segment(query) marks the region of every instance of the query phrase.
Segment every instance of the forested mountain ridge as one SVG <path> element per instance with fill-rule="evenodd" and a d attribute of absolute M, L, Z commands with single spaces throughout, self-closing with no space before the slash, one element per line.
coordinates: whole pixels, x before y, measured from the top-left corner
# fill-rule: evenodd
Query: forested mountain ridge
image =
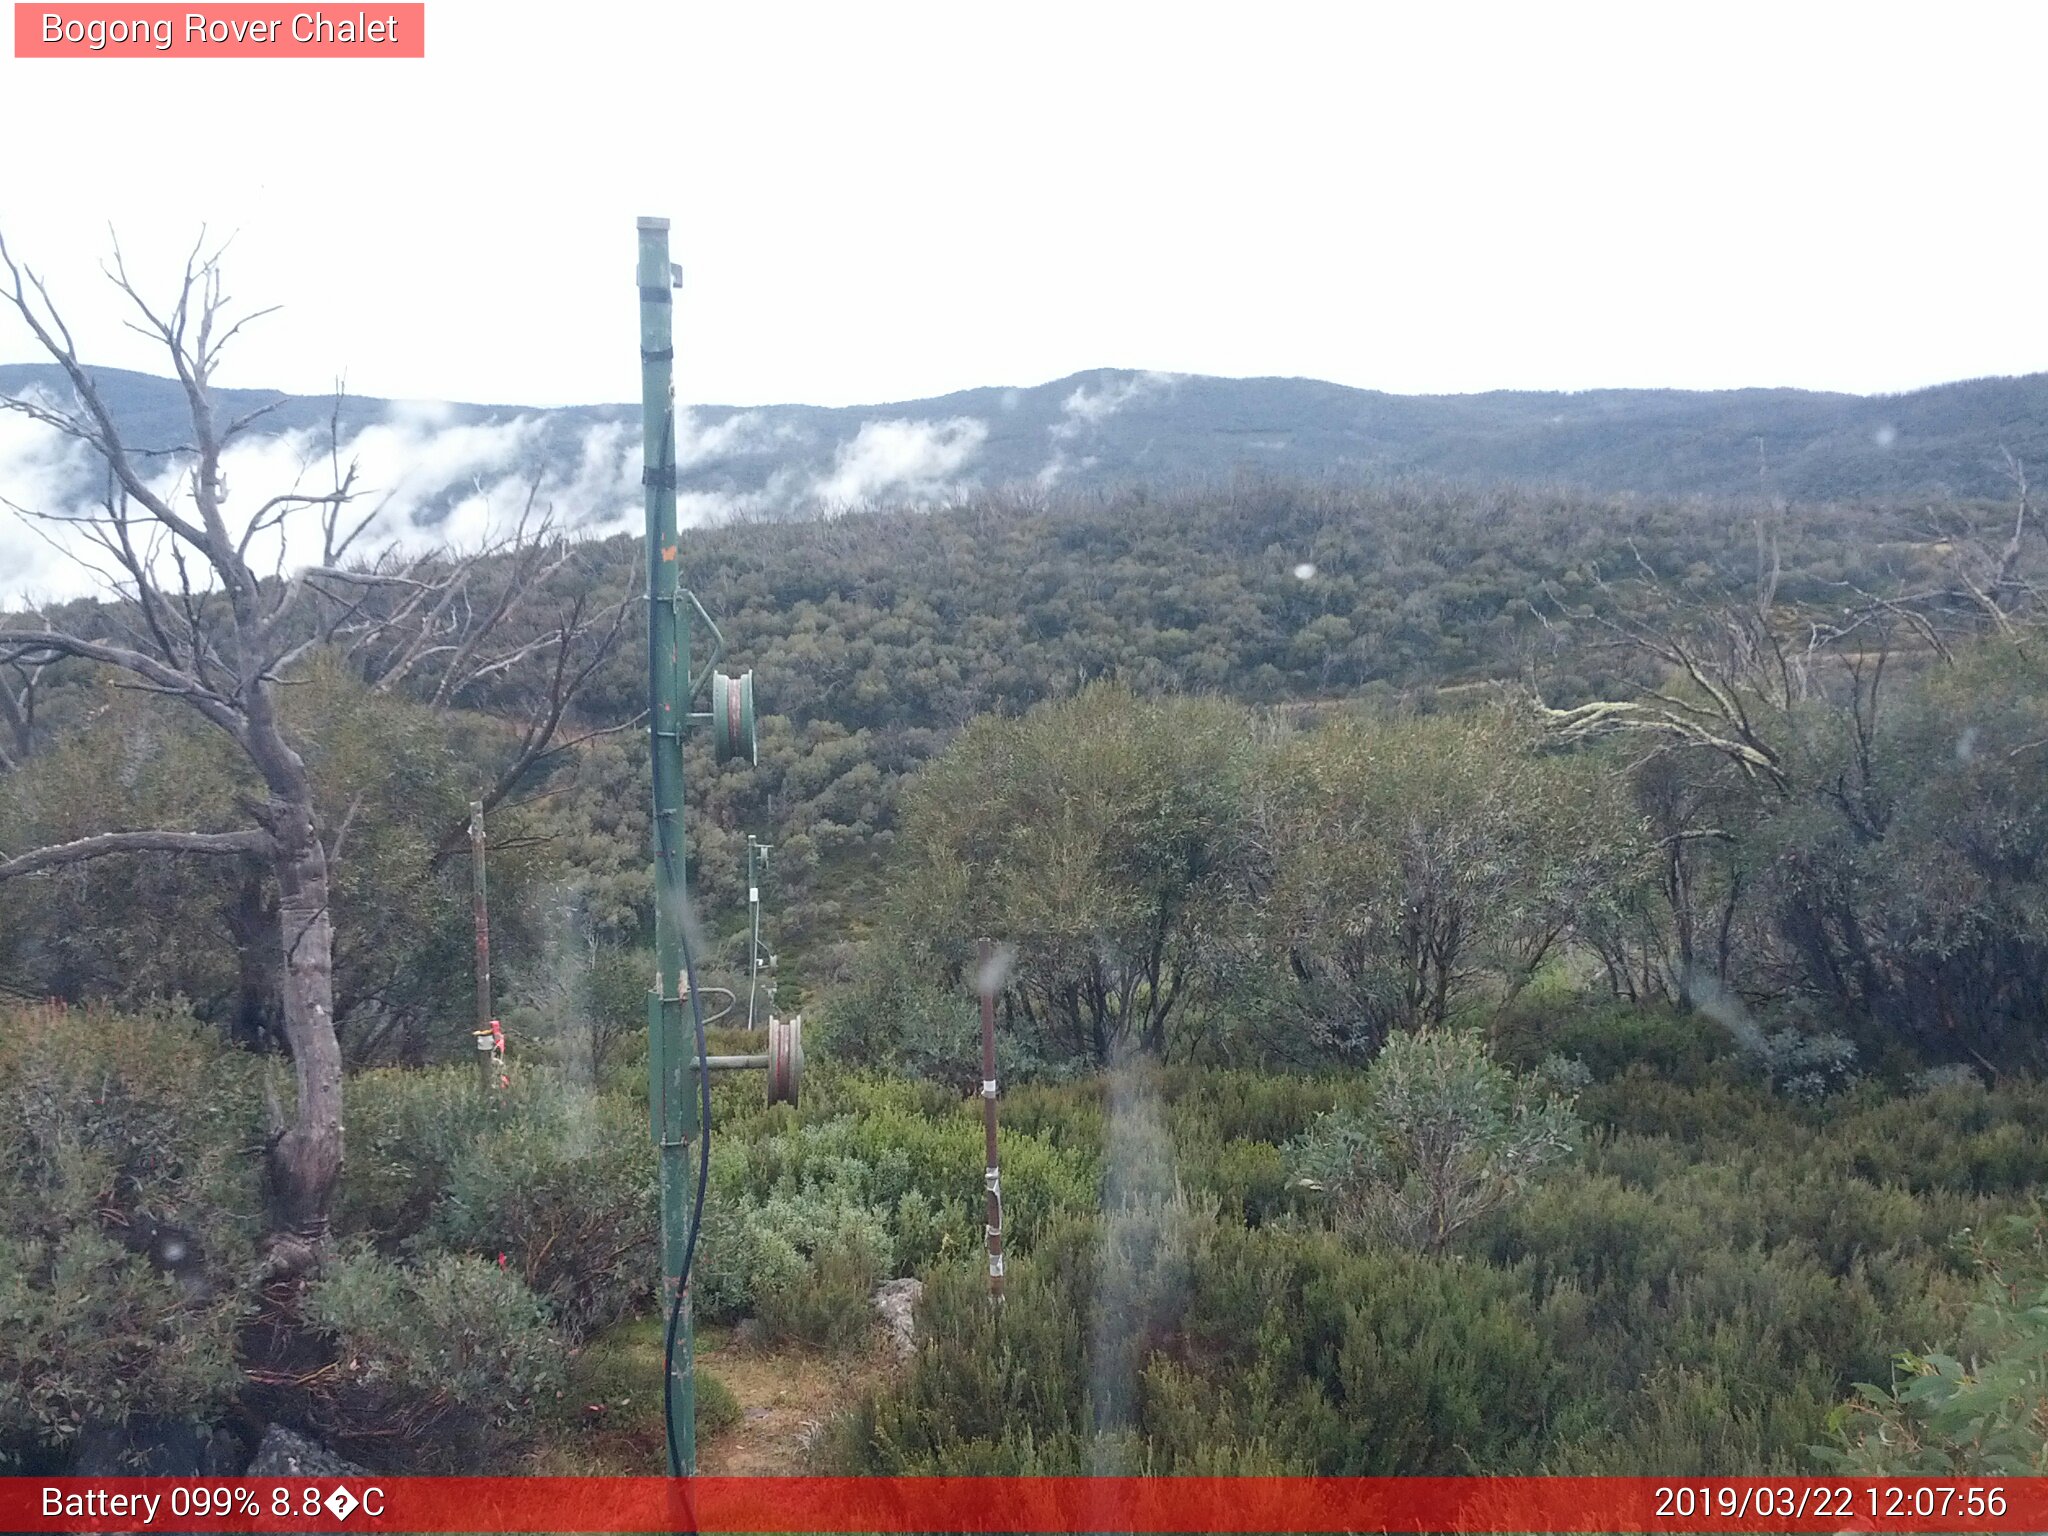
<path fill-rule="evenodd" d="M 2023 463 L 2048 458 L 2048 373 L 1957 382 L 1898 395 L 1868 396 L 1763 388 L 1705 392 L 1645 389 L 1403 396 L 1302 378 L 1235 379 L 1099 368 L 1033 387 L 974 389 L 927 399 L 855 407 L 690 405 L 680 443 L 685 513 L 784 516 L 856 504 L 945 499 L 977 487 L 1102 488 L 1143 481 L 1156 487 L 1253 468 L 1292 476 L 1389 477 L 1424 475 L 1468 483 L 1509 481 L 1656 495 L 1931 498 L 2005 495 L 2008 452 Z M 530 423 L 518 451 L 538 459 L 572 461 L 592 443 L 638 434 L 638 406 L 622 404 L 553 408 L 460 404 L 424 406 L 363 397 L 342 402 L 339 419 L 344 438 L 397 414 L 438 429 Z M 176 382 L 118 370 L 94 370 L 117 421 L 138 446 L 174 447 L 190 430 Z M 273 406 L 266 430 L 323 431 L 336 414 L 331 397 L 220 390 L 223 412 Z M 63 391 L 61 377 L 47 365 L 0 365 L 0 392 Z"/>
<path fill-rule="evenodd" d="M 896 840 L 901 789 L 977 716 L 1014 716 L 1111 679 L 1144 697 L 1191 693 L 1275 705 L 1428 711 L 1440 694 L 1473 703 L 1492 679 L 1556 704 L 1638 695 L 1662 670 L 1608 627 L 1754 601 L 1761 527 L 1778 554 L 1777 601 L 1806 614 L 1841 613 L 1875 595 L 1951 584 L 1946 565 L 1969 547 L 2001 544 L 2011 528 L 2011 504 L 1748 506 L 1498 488 L 1482 493 L 1411 482 L 1359 487 L 1241 476 L 1229 483 L 1172 492 L 1064 493 L 1045 500 L 985 496 L 929 513 L 900 511 L 700 529 L 688 539 L 684 573 L 731 643 L 724 667 L 754 669 L 762 723 L 758 765 L 713 765 L 707 740 L 688 738 L 692 884 L 709 913 L 742 912 L 745 834 L 772 834 L 777 934 L 794 960 L 813 947 L 841 953 L 873 920 L 878 860 Z M 580 891 L 577 925 L 606 946 L 641 942 L 648 894 L 644 739 L 625 731 L 556 758 L 497 820 L 507 849 L 527 839 L 550 875 Z M 160 755 L 203 749 L 207 727 L 185 719 L 127 695 L 94 691 L 89 668 L 66 665 L 46 685 L 37 733 L 55 749 L 80 727 L 75 756 L 45 751 L 0 799 L 0 847 L 31 846 L 96 830 L 76 786 L 82 765 L 155 738 Z M 460 692 L 462 732 L 411 720 L 398 705 L 366 701 L 351 759 L 367 778 L 331 793 L 337 826 L 359 793 L 394 820 L 459 824 L 493 732 L 530 706 L 522 685 L 498 678 Z M 33 992 L 121 990 L 127 961 L 84 914 L 123 905 L 133 877 L 108 862 L 75 883 L 77 921 L 49 923 L 66 952 L 36 943 L 30 923 L 0 942 L 0 985 Z M 501 636 L 511 650 L 542 641 L 566 604 L 630 601 L 645 579 L 641 541 L 628 535 L 585 542 Z M 645 640 L 636 625 L 589 679 L 566 731 L 599 730 L 632 719 L 645 704 Z M 467 888 L 455 884 L 378 908 L 405 913 L 422 965 L 449 981 L 466 967 Z M 236 976 L 200 965 L 171 980 L 173 940 L 153 941 L 155 978 L 214 1010 Z M 150 910 L 177 914 L 180 933 L 205 931 L 201 910 L 233 907 L 232 888 L 196 895 L 192 871 L 164 871 L 176 889 Z M 339 675 L 294 691 L 352 742 L 356 707 Z M 187 769 L 174 800 L 203 825 L 232 794 L 232 783 Z M 472 576 L 475 606 L 492 610 L 516 563 L 492 556 Z M 119 612 L 84 600 L 60 617 L 87 632 L 118 634 Z M 344 968 L 344 997 L 379 1011 L 392 988 Z M 398 781 L 400 764 L 439 785 L 391 804 L 372 782 Z M 551 949 L 506 932 L 506 965 L 524 948 L 542 965 Z M 51 911 L 49 892 L 13 885 L 0 909 L 34 898 Z M 519 857 L 509 854 L 493 877 L 513 884 Z"/>

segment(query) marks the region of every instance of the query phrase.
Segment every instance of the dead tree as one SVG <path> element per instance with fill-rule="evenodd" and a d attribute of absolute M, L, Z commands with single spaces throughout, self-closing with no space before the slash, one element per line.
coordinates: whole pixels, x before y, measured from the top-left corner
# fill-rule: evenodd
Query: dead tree
<path fill-rule="evenodd" d="M 0 881 L 110 855 L 157 854 L 256 860 L 273 884 L 282 1035 L 295 1069 L 296 1104 L 274 1127 L 268 1156 L 276 1226 L 317 1244 L 324 1237 L 343 1164 L 342 1057 L 336 1031 L 330 886 L 347 827 L 323 827 L 305 759 L 277 704 L 297 665 L 325 646 L 394 650 L 413 666 L 438 661 L 431 698 L 446 706 L 479 677 L 527 665 L 546 673 L 522 741 L 488 798 L 499 800 L 548 752 L 576 688 L 620 634 L 623 611 L 600 621 L 578 599 L 537 639 L 494 655 L 489 639 L 566 556 L 563 544 L 523 524 L 507 548 L 457 557 L 350 559 L 380 509 L 359 510 L 355 468 L 341 463 L 339 408 L 331 428 L 328 485 L 276 494 L 244 513 L 230 513 L 222 457 L 267 411 L 222 420 L 210 387 L 224 348 L 255 313 L 232 319 L 218 258 L 201 243 L 188 258 L 170 308 L 154 307 L 129 279 L 117 248 L 106 275 L 131 308 L 130 326 L 162 347 L 183 393 L 192 437 L 170 449 L 128 442 L 41 278 L 0 245 L 0 294 L 69 382 L 68 404 L 28 395 L 0 402 L 88 448 L 106 480 L 98 510 L 77 516 L 16 505 L 15 512 L 88 541 L 87 560 L 112 590 L 88 625 L 56 626 L 36 612 L 0 620 L 0 718 L 11 763 L 31 747 L 35 678 L 61 660 L 92 662 L 121 673 L 129 685 L 190 707 L 235 743 L 261 790 L 240 798 L 245 824 L 219 829 L 115 830 L 39 850 L 0 851 Z M 481 613 L 465 600 L 484 556 L 503 553 L 513 566 L 505 590 Z M 305 538 L 320 549 L 312 563 L 290 569 L 284 537 L 309 523 Z M 403 674 L 395 665 L 370 680 L 394 686 Z M 166 490 L 165 463 L 177 468 Z"/>

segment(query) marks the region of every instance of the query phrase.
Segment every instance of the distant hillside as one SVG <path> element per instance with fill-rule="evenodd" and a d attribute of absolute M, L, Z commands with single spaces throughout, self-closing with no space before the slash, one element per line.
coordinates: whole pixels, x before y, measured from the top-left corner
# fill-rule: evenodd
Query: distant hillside
<path fill-rule="evenodd" d="M 1795 500 L 2008 495 L 2003 452 L 2048 467 L 2048 374 L 1961 382 L 1897 396 L 1866 397 L 1787 390 L 1700 392 L 1646 390 L 1404 397 L 1303 379 L 1229 379 L 1096 370 L 1030 388 L 983 388 L 925 400 L 853 408 L 690 406 L 680 437 L 686 510 L 698 520 L 728 511 L 773 516 L 866 502 L 932 501 L 975 486 L 1035 485 L 1068 489 L 1215 478 L 1247 466 L 1304 476 L 1414 476 L 1563 485 L 1604 492 L 1746 497 L 1760 489 Z M 637 496 L 637 405 L 546 410 L 460 405 L 423 407 L 359 398 L 342 408 L 344 435 L 398 419 L 415 431 L 525 423 L 521 453 L 570 464 L 600 444 L 611 476 Z M 136 445 L 163 449 L 183 442 L 182 398 L 172 381 L 105 369 L 98 374 L 111 405 Z M 222 400 L 229 412 L 277 402 L 266 431 L 322 429 L 334 408 L 330 399 L 230 390 Z M 0 365 L 0 392 L 60 388 L 62 379 L 48 366 Z"/>

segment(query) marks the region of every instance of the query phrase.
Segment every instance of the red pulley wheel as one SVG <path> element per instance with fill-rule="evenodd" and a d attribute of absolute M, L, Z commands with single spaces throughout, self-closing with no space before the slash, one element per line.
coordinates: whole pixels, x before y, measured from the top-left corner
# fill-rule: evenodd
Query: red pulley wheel
<path fill-rule="evenodd" d="M 793 1106 L 798 1103 L 803 1065 L 802 1030 L 801 1014 L 785 1019 L 769 1018 L 768 1030 L 767 1100 L 769 1104 L 787 1103 Z"/>

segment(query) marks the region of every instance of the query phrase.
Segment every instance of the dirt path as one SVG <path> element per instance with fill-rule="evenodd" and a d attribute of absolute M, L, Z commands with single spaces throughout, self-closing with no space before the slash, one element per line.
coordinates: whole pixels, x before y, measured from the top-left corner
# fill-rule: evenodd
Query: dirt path
<path fill-rule="evenodd" d="M 706 1327 L 697 1333 L 697 1366 L 729 1389 L 742 1413 L 738 1421 L 699 1438 L 699 1470 L 706 1475 L 787 1475 L 804 1470 L 805 1449 L 822 1428 L 901 1368 L 878 1327 L 868 1349 L 839 1356 L 788 1345 L 762 1346 L 723 1328 Z M 645 1472 L 660 1468 L 665 1459 L 661 1398 L 662 1320 L 644 1317 L 616 1328 L 580 1354 L 570 1387 L 581 1407 L 580 1427 L 542 1450 L 528 1471 L 558 1475 Z"/>
<path fill-rule="evenodd" d="M 697 1356 L 702 1367 L 727 1385 L 742 1409 L 740 1422 L 709 1437 L 700 1445 L 699 1468 L 706 1475 L 787 1475 L 804 1470 L 803 1457 L 811 1438 L 894 1370 L 894 1363 L 880 1347 L 858 1355 L 834 1356 L 786 1347 L 754 1348 L 727 1338 L 705 1341 Z"/>

